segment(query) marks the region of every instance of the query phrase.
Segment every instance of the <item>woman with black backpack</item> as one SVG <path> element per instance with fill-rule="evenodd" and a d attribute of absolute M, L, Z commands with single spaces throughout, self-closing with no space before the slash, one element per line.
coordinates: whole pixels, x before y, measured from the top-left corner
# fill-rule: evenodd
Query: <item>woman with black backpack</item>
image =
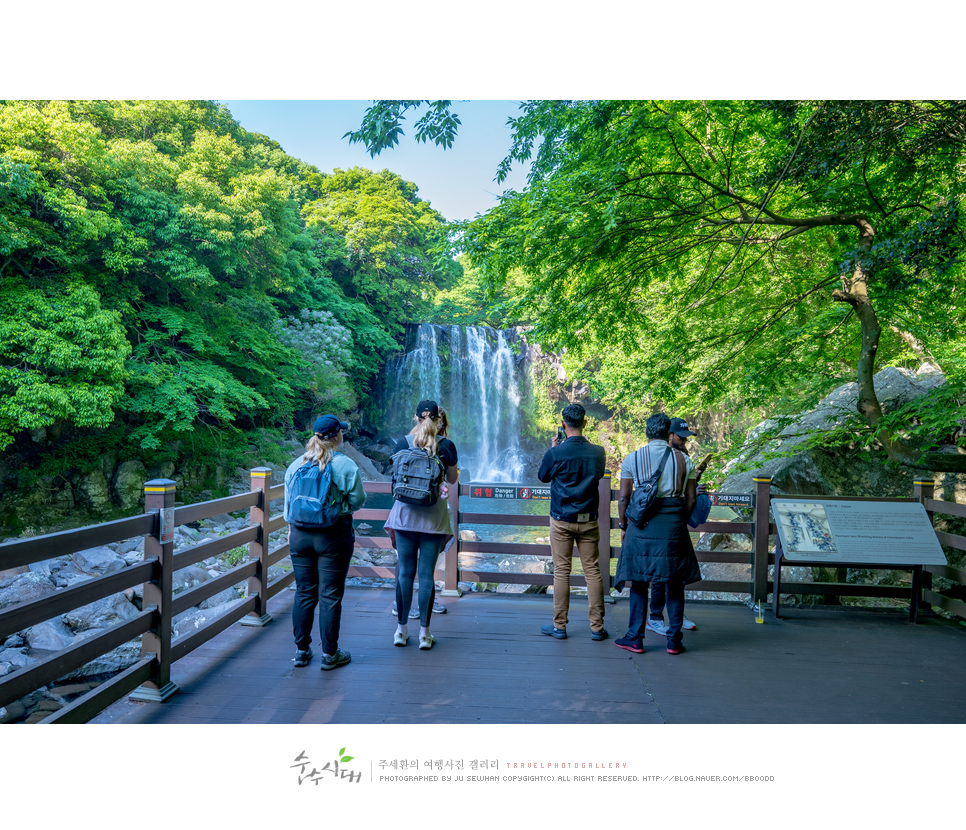
<path fill-rule="evenodd" d="M 440 435 L 440 429 L 446 427 L 438 405 L 434 400 L 422 400 L 416 407 L 414 426 L 409 434 L 398 442 L 393 457 L 393 487 L 394 503 L 384 527 L 397 551 L 397 572 L 396 593 L 397 629 L 394 635 L 394 646 L 406 646 L 409 638 L 407 622 L 412 601 L 414 581 L 419 578 L 418 606 L 420 610 L 419 649 L 432 649 L 435 639 L 428 629 L 435 599 L 434 572 L 439 553 L 453 534 L 450 513 L 445 495 L 446 483 L 453 484 L 458 481 L 458 455 L 456 446 L 451 440 Z"/>
<path fill-rule="evenodd" d="M 295 576 L 296 593 L 292 614 L 294 637 L 297 651 L 293 662 L 297 668 L 307 665 L 311 659 L 312 626 L 315 609 L 319 605 L 319 625 L 322 649 L 320 670 L 332 670 L 350 662 L 350 652 L 338 647 L 342 604 L 347 573 L 354 546 L 352 513 L 364 504 L 366 497 L 358 465 L 338 450 L 342 445 L 348 424 L 330 414 L 317 418 L 305 451 L 285 471 L 284 519 L 289 523 L 290 556 Z"/>

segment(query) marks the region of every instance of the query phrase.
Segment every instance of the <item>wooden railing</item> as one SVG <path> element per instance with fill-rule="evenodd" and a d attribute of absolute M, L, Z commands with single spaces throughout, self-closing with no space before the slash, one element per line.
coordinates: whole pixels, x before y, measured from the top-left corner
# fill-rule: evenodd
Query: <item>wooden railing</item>
<path fill-rule="evenodd" d="M 175 482 L 156 479 L 145 484 L 145 514 L 125 519 L 0 545 L 0 569 L 10 569 L 144 535 L 144 561 L 118 572 L 94 578 L 51 595 L 0 610 L 0 640 L 11 634 L 143 583 L 142 611 L 134 616 L 49 657 L 0 679 L 0 708 L 52 682 L 140 636 L 142 657 L 133 665 L 46 718 L 41 723 L 83 723 L 126 694 L 137 700 L 163 702 L 179 689 L 170 679 L 171 664 L 239 620 L 244 624 L 263 625 L 271 619 L 266 610 L 267 599 L 293 581 L 292 572 L 268 584 L 268 567 L 288 555 L 287 545 L 268 550 L 269 532 L 284 525 L 282 517 L 269 518 L 269 501 L 282 496 L 285 487 L 270 488 L 270 469 L 252 470 L 252 491 L 231 497 L 175 508 Z M 173 527 L 244 508 L 251 510 L 249 527 L 174 553 Z M 172 640 L 173 616 L 248 578 L 248 595 L 232 603 L 218 617 L 197 631 Z M 247 543 L 250 558 L 218 577 L 180 594 L 171 593 L 174 572 Z"/>
<path fill-rule="evenodd" d="M 140 635 L 142 656 L 136 663 L 40 722 L 45 723 L 83 723 L 128 693 L 135 700 L 162 702 L 179 690 L 171 680 L 171 665 L 239 620 L 244 625 L 262 626 L 271 621 L 267 602 L 295 580 L 292 570 L 269 583 L 269 568 L 289 556 L 288 542 L 270 549 L 270 534 L 286 526 L 282 514 L 270 516 L 270 503 L 284 497 L 284 485 L 272 486 L 269 468 L 252 469 L 250 493 L 175 508 L 175 482 L 156 479 L 145 484 L 145 514 L 120 520 L 0 545 L 0 568 L 7 570 L 141 535 L 145 541 L 143 561 L 122 571 L 94 578 L 56 593 L 0 611 L 0 638 L 143 583 L 142 612 L 58 653 L 0 679 L 0 708 L 54 681 Z M 444 582 L 444 595 L 458 596 L 460 581 L 540 585 L 552 583 L 552 574 L 461 570 L 459 553 L 505 553 L 550 557 L 550 545 L 459 541 L 460 523 L 549 527 L 549 516 L 460 512 L 460 496 L 469 496 L 469 484 L 449 487 L 450 506 L 457 519 L 456 540 L 445 553 L 443 568 L 434 575 Z M 768 542 L 776 527 L 769 521 L 770 479 L 757 479 L 752 522 L 705 522 L 695 532 L 751 535 L 753 542 L 750 552 L 698 551 L 698 561 L 749 564 L 751 576 L 747 581 L 701 581 L 700 591 L 747 593 L 752 600 L 765 602 L 773 585 L 767 569 L 775 562 Z M 964 595 L 966 569 L 926 565 L 921 602 L 966 618 Z M 248 508 L 250 526 L 174 553 L 173 530 L 178 525 Z M 248 582 L 247 596 L 229 604 L 227 610 L 198 630 L 172 640 L 172 620 L 176 615 L 244 579 Z M 250 557 L 221 576 L 175 596 L 171 580 L 176 571 L 248 543 Z M 908 596 L 908 589 L 893 586 L 803 582 L 782 584 L 782 594 L 893 597 Z M 600 560 L 606 595 L 610 587 L 610 563 L 621 551 L 610 543 L 610 530 L 617 526 L 609 507 L 616 496 L 609 475 L 600 482 L 602 529 Z M 921 501 L 930 515 L 966 517 L 966 506 L 934 499 L 932 481 L 917 482 L 914 498 L 893 501 Z M 395 578 L 395 568 L 352 565 L 349 576 Z M 383 536 L 357 536 L 356 547 L 391 549 L 390 539 Z M 355 520 L 385 521 L 390 511 L 365 508 L 354 513 Z M 941 544 L 966 551 L 966 537 L 937 531 Z M 390 493 L 390 483 L 366 482 L 366 493 Z M 933 587 L 933 575 L 954 583 L 941 592 Z M 572 586 L 586 585 L 583 576 L 572 575 Z"/>

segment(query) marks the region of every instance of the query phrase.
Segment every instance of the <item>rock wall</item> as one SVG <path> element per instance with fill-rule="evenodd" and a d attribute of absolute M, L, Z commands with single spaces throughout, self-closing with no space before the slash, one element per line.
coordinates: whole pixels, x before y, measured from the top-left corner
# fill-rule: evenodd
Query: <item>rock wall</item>
<path fill-rule="evenodd" d="M 713 488 L 717 491 L 731 493 L 754 493 L 754 477 L 770 476 L 772 495 L 850 496 L 861 497 L 910 497 L 913 493 L 913 479 L 928 473 L 891 464 L 881 451 L 850 448 L 826 449 L 807 446 L 809 436 L 841 426 L 856 411 L 857 383 L 841 385 L 820 401 L 815 408 L 802 413 L 763 446 L 759 437 L 778 426 L 778 421 L 764 421 L 748 434 L 744 450 L 724 471 L 743 465 L 749 469 L 731 474 Z M 916 372 L 894 367 L 885 368 L 874 376 L 875 390 L 885 413 L 945 383 L 943 374 L 928 365 Z M 966 474 L 935 474 L 937 498 L 966 503 Z M 702 573 L 706 579 L 750 579 L 750 565 L 702 564 Z M 896 585 L 904 577 L 903 572 L 873 571 L 847 568 L 846 580 Z M 698 546 L 706 550 L 750 550 L 750 540 L 704 534 Z M 812 568 L 793 568 L 783 572 L 783 579 L 800 582 L 811 581 Z M 942 529 L 962 533 L 955 521 L 943 523 Z M 951 563 L 958 561 L 959 555 L 947 550 Z M 801 602 L 803 597 L 787 596 L 788 603 Z M 820 601 L 816 597 L 804 601 Z"/>

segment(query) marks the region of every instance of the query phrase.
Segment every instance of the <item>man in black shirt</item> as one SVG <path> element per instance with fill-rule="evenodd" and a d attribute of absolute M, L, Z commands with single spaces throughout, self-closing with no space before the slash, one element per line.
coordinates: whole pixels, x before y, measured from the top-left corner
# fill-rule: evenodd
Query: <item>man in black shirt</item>
<path fill-rule="evenodd" d="M 605 473 L 605 453 L 602 447 L 591 444 L 582 435 L 585 419 L 585 410 L 580 404 L 571 404 L 562 410 L 562 425 L 566 438 L 562 441 L 555 437 L 541 464 L 538 474 L 539 481 L 551 483 L 550 528 L 550 543 L 554 568 L 554 624 L 542 626 L 542 633 L 565 640 L 570 597 L 570 580 L 573 546 L 577 546 L 586 579 L 592 640 L 605 640 L 608 635 L 603 626 L 604 614 L 603 588 L 598 560 L 600 536 L 598 519 L 599 499 L 598 483 Z M 606 507 L 609 520 L 609 503 Z"/>

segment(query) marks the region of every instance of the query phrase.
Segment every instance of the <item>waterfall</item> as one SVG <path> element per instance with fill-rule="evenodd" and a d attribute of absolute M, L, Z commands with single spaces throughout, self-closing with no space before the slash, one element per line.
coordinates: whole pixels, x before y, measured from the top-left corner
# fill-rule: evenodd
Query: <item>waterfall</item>
<path fill-rule="evenodd" d="M 521 449 L 521 414 L 524 360 L 515 354 L 508 340 L 508 332 L 480 326 L 440 326 L 420 324 L 403 355 L 389 362 L 384 375 L 386 426 L 395 438 L 409 431 L 414 405 L 422 398 L 435 399 L 447 412 L 450 425 L 449 436 L 458 446 L 461 467 L 476 481 L 507 482 L 522 481 L 525 467 L 525 456 Z"/>

